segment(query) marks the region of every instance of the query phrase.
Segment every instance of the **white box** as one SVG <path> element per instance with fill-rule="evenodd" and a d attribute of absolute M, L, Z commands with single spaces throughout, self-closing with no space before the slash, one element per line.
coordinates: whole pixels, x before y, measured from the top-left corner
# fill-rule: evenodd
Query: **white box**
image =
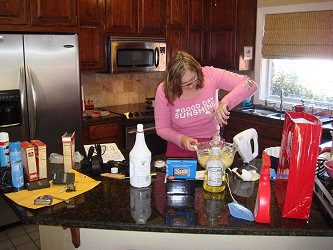
<path fill-rule="evenodd" d="M 42 142 L 39 140 L 31 140 L 30 143 L 34 146 L 35 152 L 36 161 L 38 170 L 38 175 L 39 179 L 46 179 L 47 177 L 47 160 L 46 145 Z"/>
<path fill-rule="evenodd" d="M 34 181 L 38 180 L 38 175 L 37 171 L 35 154 L 34 147 L 32 144 L 27 141 L 25 141 L 20 143 L 21 145 L 21 152 L 22 164 L 24 171 L 25 179 L 30 182 L 30 181 Z"/>
<path fill-rule="evenodd" d="M 75 143 L 75 132 L 71 133 L 67 133 L 67 132 L 62 136 L 63 154 L 64 172 L 66 172 L 69 170 L 74 168 L 74 161 Z"/>

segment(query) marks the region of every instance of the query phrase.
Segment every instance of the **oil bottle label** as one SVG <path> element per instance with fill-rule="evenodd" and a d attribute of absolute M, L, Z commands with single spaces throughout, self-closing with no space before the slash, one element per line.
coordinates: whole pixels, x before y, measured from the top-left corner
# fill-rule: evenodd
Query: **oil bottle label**
<path fill-rule="evenodd" d="M 207 171 L 207 185 L 217 187 L 222 185 L 222 168 L 218 167 L 209 167 Z"/>

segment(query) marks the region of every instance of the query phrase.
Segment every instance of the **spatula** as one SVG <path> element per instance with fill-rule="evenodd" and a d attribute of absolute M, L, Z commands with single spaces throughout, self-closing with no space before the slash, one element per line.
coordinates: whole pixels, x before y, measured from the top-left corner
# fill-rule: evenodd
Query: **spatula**
<path fill-rule="evenodd" d="M 254 221 L 254 217 L 252 212 L 247 208 L 237 202 L 233 196 L 229 185 L 229 178 L 227 172 L 226 174 L 226 180 L 230 195 L 233 200 L 234 201 L 228 204 L 228 205 L 230 213 L 232 216 L 238 218 L 250 221 Z"/>

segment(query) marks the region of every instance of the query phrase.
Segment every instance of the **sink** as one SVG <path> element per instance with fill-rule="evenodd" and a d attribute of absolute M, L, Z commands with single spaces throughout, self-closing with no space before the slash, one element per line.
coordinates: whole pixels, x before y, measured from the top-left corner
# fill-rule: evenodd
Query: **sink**
<path fill-rule="evenodd" d="M 271 118 L 285 119 L 285 113 L 277 113 L 273 114 L 267 116 Z"/>
<path fill-rule="evenodd" d="M 240 110 L 245 113 L 253 114 L 263 116 L 267 116 L 276 114 L 277 112 L 276 110 L 263 107 L 258 107 L 254 106 L 256 107 L 245 108 L 241 108 L 237 109 Z"/>
<path fill-rule="evenodd" d="M 266 107 L 262 105 L 254 105 L 254 106 L 242 108 L 237 109 L 241 111 L 244 113 L 246 113 L 261 116 L 277 119 L 284 119 L 285 117 L 285 112 L 281 113 L 277 110 L 273 108 Z"/>
<path fill-rule="evenodd" d="M 275 111 L 266 110 L 256 109 L 246 109 L 248 110 L 243 110 L 243 112 L 248 113 L 255 114 L 263 116 L 273 115 L 277 112 Z"/>

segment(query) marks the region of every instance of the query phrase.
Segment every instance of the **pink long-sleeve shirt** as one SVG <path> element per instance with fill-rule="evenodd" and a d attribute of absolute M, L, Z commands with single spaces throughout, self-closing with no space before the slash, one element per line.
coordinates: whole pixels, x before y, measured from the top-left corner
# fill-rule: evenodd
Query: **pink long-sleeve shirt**
<path fill-rule="evenodd" d="M 256 83 L 251 80 L 247 77 L 213 67 L 202 67 L 204 79 L 204 87 L 202 92 L 197 96 L 188 100 L 184 100 L 177 98 L 174 101 L 174 105 L 169 105 L 163 90 L 164 82 L 159 85 L 157 89 L 154 108 L 155 122 L 157 134 L 164 139 L 174 143 L 181 148 L 181 138 L 185 135 L 194 138 L 209 138 L 220 133 L 219 125 L 214 112 L 208 112 L 214 110 L 219 106 L 218 97 L 218 90 L 222 89 L 230 92 L 220 101 L 227 104 L 229 109 L 231 109 L 247 98 L 253 95 L 258 88 Z"/>

